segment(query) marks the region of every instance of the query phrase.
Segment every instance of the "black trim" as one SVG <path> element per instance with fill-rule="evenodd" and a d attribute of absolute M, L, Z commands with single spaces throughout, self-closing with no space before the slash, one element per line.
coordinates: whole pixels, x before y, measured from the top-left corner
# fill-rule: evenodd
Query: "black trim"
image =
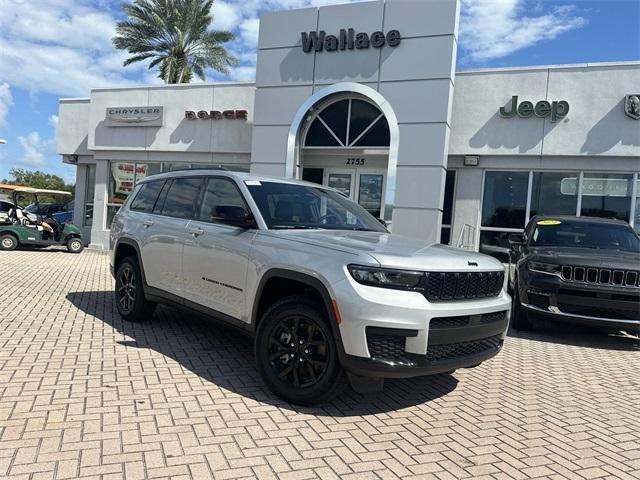
<path fill-rule="evenodd" d="M 253 335 L 253 326 L 250 324 L 213 309 L 206 307 L 163 290 L 154 287 L 150 287 L 145 283 L 144 293 L 147 300 L 153 302 L 169 305 L 185 309 L 204 315 L 213 321 L 235 329 L 247 334 Z"/>
<path fill-rule="evenodd" d="M 407 359 L 411 360 L 411 365 L 400 365 L 378 361 L 367 358 L 349 355 L 346 355 L 342 362 L 343 367 L 350 373 L 366 377 L 397 378 L 405 378 L 443 373 L 462 368 L 469 368 L 489 359 L 498 354 L 502 345 L 497 347 L 477 354 L 446 360 L 428 362 L 425 355 L 418 355 L 410 353 L 405 353 Z"/>
<path fill-rule="evenodd" d="M 372 326 L 366 326 L 366 334 L 376 335 L 380 335 L 402 337 L 416 337 L 418 334 L 418 330 L 395 328 L 376 327 Z"/>
<path fill-rule="evenodd" d="M 114 261 L 117 256 L 118 249 L 121 245 L 125 245 L 133 247 L 135 249 L 138 262 L 141 272 L 140 271 L 145 288 L 148 286 L 145 273 L 140 249 L 136 241 L 125 237 L 121 237 L 116 243 L 113 249 L 114 253 L 113 255 Z M 115 279 L 115 273 L 116 265 L 110 265 L 112 275 Z"/>

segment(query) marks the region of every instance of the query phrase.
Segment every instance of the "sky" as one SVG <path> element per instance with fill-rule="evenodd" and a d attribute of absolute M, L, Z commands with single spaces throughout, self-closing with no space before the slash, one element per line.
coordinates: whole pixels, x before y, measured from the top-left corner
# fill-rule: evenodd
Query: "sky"
<path fill-rule="evenodd" d="M 0 138 L 8 142 L 0 147 L 0 180 L 9 177 L 8 172 L 13 167 L 41 170 L 62 176 L 69 184 L 75 182 L 75 167 L 63 164 L 55 149 L 59 97 L 88 97 L 91 88 L 159 83 L 156 70 L 150 71 L 143 62 L 127 67 L 121 66 L 128 53 L 113 49 L 111 39 L 114 35 L 116 22 L 124 18 L 120 0 L 0 0 Z M 458 70 L 474 68 L 640 60 L 640 0 L 461 0 Z M 207 81 L 254 80 L 260 12 L 349 2 L 362 0 L 214 0 L 212 29 L 233 31 L 237 37 L 227 47 L 242 62 L 227 76 L 211 71 L 207 72 Z"/>

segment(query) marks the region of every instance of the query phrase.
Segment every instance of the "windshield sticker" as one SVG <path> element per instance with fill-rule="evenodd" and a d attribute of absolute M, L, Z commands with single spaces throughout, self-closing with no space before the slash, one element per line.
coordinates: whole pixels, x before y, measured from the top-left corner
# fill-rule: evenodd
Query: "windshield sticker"
<path fill-rule="evenodd" d="M 537 222 L 537 225 L 547 226 L 552 225 L 558 225 L 562 223 L 561 221 L 557 220 L 541 220 Z"/>
<path fill-rule="evenodd" d="M 252 180 L 246 180 L 245 183 L 248 186 L 261 186 L 261 182 L 260 181 Z"/>

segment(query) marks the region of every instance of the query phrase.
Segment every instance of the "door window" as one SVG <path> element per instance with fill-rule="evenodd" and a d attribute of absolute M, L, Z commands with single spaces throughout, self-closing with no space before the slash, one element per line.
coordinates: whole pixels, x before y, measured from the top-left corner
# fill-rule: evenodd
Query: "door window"
<path fill-rule="evenodd" d="M 358 203 L 376 218 L 381 218 L 382 189 L 383 189 L 383 174 L 360 174 L 359 179 L 359 188 Z"/>
<path fill-rule="evenodd" d="M 151 213 L 161 190 L 165 182 L 163 181 L 152 181 L 142 185 L 140 190 L 133 200 L 131 206 L 131 210 L 148 213 Z"/>
<path fill-rule="evenodd" d="M 235 183 L 225 178 L 210 178 L 208 180 L 203 199 L 198 216 L 198 220 L 205 222 L 217 223 L 215 219 L 219 217 L 218 211 L 219 207 L 240 207 L 248 211 L 246 204 L 242 195 Z"/>
<path fill-rule="evenodd" d="M 195 207 L 204 178 L 179 178 L 173 180 L 165 198 L 162 210 L 163 215 L 187 219 L 191 219 L 194 217 Z"/>
<path fill-rule="evenodd" d="M 327 185 L 337 190 L 349 197 L 351 196 L 351 190 L 352 174 L 348 173 L 329 173 Z"/>

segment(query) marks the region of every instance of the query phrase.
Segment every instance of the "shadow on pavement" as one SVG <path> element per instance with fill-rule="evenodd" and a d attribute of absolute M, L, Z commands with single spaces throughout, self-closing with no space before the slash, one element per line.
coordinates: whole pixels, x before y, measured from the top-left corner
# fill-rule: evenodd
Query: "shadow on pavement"
<path fill-rule="evenodd" d="M 509 337 L 560 344 L 584 347 L 610 350 L 627 351 L 640 350 L 640 340 L 637 334 L 628 333 L 584 326 L 567 324 L 538 319 L 535 330 L 530 332 L 522 331 L 517 331 L 511 328 L 508 333 Z"/>
<path fill-rule="evenodd" d="M 365 397 L 348 389 L 332 402 L 316 407 L 301 407 L 284 402 L 271 393 L 264 385 L 255 368 L 252 339 L 245 334 L 222 326 L 204 317 L 189 311 L 159 306 L 152 318 L 145 322 L 131 323 L 123 321 L 117 313 L 111 291 L 82 291 L 68 293 L 66 299 L 83 312 L 100 320 L 130 338 L 116 342 L 129 348 L 151 349 L 176 361 L 184 368 L 219 387 L 254 400 L 301 413 L 322 416 L 353 416 L 395 411 L 434 400 L 453 391 L 457 385 L 457 379 L 449 374 L 386 381 L 384 391 L 378 395 Z"/>

